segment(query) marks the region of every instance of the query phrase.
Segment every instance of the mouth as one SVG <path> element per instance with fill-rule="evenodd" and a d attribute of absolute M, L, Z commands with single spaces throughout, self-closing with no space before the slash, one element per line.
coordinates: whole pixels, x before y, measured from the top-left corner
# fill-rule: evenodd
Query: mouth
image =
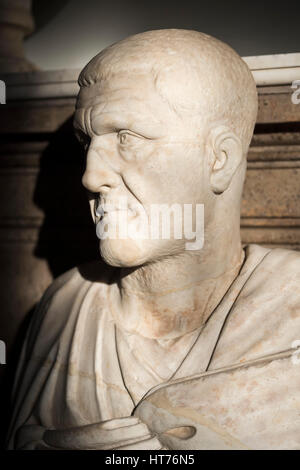
<path fill-rule="evenodd" d="M 95 224 L 96 224 L 100 222 L 103 218 L 105 214 L 105 212 L 103 208 L 100 204 L 98 206 L 96 200 L 94 206 Z"/>
<path fill-rule="evenodd" d="M 123 199 L 119 199 L 121 200 L 115 202 L 113 201 L 105 201 L 98 198 L 94 200 L 93 215 L 94 221 L 96 225 L 103 220 L 105 216 L 115 214 L 118 212 L 123 212 L 127 214 L 130 219 L 138 216 L 137 208 L 129 204 Z"/>

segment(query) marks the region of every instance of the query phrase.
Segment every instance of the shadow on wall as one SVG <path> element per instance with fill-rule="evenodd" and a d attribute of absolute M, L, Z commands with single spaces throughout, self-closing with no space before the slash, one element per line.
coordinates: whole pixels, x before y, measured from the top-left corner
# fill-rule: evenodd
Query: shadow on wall
<path fill-rule="evenodd" d="M 82 185 L 81 180 L 85 165 L 85 157 L 81 147 L 74 136 L 72 122 L 73 118 L 69 118 L 58 131 L 50 135 L 39 135 L 39 139 L 49 139 L 49 143 L 40 158 L 40 166 L 34 193 L 34 202 L 44 213 L 44 219 L 39 231 L 38 240 L 34 250 L 34 257 L 45 259 L 54 278 L 73 267 L 94 259 L 99 259 L 99 265 L 100 271 L 103 263 L 99 256 L 99 244 L 90 213 L 86 191 Z M 12 388 L 23 342 L 31 319 L 35 309 L 35 305 L 25 315 L 13 344 L 10 348 L 9 356 L 1 383 L 1 412 L 0 435 L 0 447 L 6 446 L 7 433 L 12 411 L 11 400 Z"/>
<path fill-rule="evenodd" d="M 46 259 L 52 274 L 54 278 L 72 267 L 92 259 L 99 257 L 99 247 L 90 213 L 86 192 L 81 182 L 82 175 L 85 167 L 85 157 L 79 144 L 74 136 L 71 117 L 51 138 L 48 146 L 42 155 L 40 165 L 40 169 L 34 194 L 34 202 L 44 213 L 44 220 L 40 229 L 38 241 L 34 253 L 37 257 Z"/>

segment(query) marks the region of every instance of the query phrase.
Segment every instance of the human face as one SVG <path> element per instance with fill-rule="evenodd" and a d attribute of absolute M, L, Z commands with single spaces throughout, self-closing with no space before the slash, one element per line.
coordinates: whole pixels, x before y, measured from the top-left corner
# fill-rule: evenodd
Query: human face
<path fill-rule="evenodd" d="M 80 89 L 74 121 L 75 130 L 80 140 L 86 141 L 87 157 L 86 169 L 83 178 L 83 183 L 90 193 L 91 212 L 98 229 L 106 225 L 107 229 L 115 220 L 106 206 L 115 205 L 114 215 L 118 214 L 126 215 L 128 228 L 139 227 L 139 233 L 146 233 L 144 220 L 150 221 L 151 205 L 160 204 L 168 205 L 205 203 L 205 195 L 207 191 L 203 155 L 204 144 L 193 117 L 185 121 L 157 91 L 151 74 L 134 74 L 129 71 L 116 75 L 108 80 Z M 154 239 L 147 235 L 143 238 L 127 237 L 120 237 L 120 227 L 117 227 L 117 238 L 108 237 L 101 240 L 100 247 L 101 255 L 107 263 L 116 266 L 137 266 L 167 256 L 180 253 L 185 249 L 185 240 L 172 237 L 168 239 Z"/>

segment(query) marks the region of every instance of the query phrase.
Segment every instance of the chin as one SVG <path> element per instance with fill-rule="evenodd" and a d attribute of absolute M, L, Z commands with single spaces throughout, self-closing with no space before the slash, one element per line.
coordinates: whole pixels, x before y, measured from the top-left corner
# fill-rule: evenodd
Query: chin
<path fill-rule="evenodd" d="M 112 266 L 119 267 L 133 267 L 141 265 L 149 261 L 149 250 L 145 245 L 145 241 L 141 242 L 135 241 L 131 239 L 113 240 L 106 239 L 100 241 L 100 250 L 101 256 L 106 263 Z"/>
<path fill-rule="evenodd" d="M 178 242 L 173 243 L 169 243 L 164 240 L 153 240 L 113 239 L 100 240 L 100 250 L 101 256 L 106 263 L 112 266 L 119 267 L 136 267 L 159 260 L 166 257 L 172 256 L 180 252 Z"/>

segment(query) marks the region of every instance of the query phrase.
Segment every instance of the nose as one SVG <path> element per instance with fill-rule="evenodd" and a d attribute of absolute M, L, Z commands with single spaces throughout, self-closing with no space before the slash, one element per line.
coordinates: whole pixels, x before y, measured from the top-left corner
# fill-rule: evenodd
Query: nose
<path fill-rule="evenodd" d="M 120 180 L 120 176 L 116 172 L 95 150 L 92 149 L 87 152 L 87 159 L 86 168 L 82 178 L 82 183 L 85 188 L 94 193 L 102 192 L 103 193 L 108 191 L 112 188 L 117 186 Z"/>

